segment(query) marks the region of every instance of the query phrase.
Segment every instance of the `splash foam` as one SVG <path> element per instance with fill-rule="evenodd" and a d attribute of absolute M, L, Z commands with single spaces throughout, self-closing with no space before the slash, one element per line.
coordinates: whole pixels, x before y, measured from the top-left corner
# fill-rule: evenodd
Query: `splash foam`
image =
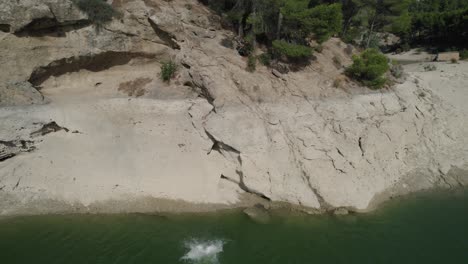
<path fill-rule="evenodd" d="M 206 263 L 215 264 L 219 263 L 218 260 L 218 256 L 223 250 L 224 241 L 220 240 L 209 240 L 205 241 L 193 239 L 189 241 L 185 242 L 185 246 L 189 251 L 180 259 L 187 261 L 191 263 Z"/>

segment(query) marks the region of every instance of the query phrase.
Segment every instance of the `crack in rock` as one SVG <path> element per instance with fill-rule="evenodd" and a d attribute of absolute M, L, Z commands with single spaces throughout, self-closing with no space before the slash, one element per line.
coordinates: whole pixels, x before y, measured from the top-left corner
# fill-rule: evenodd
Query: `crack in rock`
<path fill-rule="evenodd" d="M 247 193 L 252 194 L 268 201 L 271 201 L 271 198 L 266 195 L 265 194 L 251 188 L 246 185 L 244 179 L 245 177 L 242 171 L 242 161 L 241 152 L 235 148 L 215 138 L 210 132 L 205 129 L 205 132 L 208 137 L 213 143 L 212 149 L 208 152 L 208 156 L 212 151 L 216 151 L 219 153 L 227 160 L 227 155 L 224 153 L 230 153 L 234 154 L 236 158 L 237 166 L 236 172 L 239 177 L 239 182 L 225 175 L 221 175 L 221 179 L 227 180 L 234 183 L 238 185 L 240 189 L 241 189 Z"/>
<path fill-rule="evenodd" d="M 205 132 L 208 137 L 213 143 L 212 147 L 208 153 L 208 156 L 212 151 L 216 151 L 223 155 L 222 151 L 230 152 L 236 154 L 236 155 L 240 155 L 241 152 L 233 147 L 215 138 L 210 132 L 205 129 Z"/>
<path fill-rule="evenodd" d="M 340 173 L 345 174 L 347 173 L 344 170 L 337 167 L 334 159 L 330 156 L 328 152 L 325 153 L 327 157 L 328 157 L 331 162 L 332 165 L 334 169 Z"/>
<path fill-rule="evenodd" d="M 303 158 L 294 142 L 287 134 L 292 132 L 288 131 L 283 122 L 279 121 L 279 123 L 282 129 L 283 133 L 282 133 L 286 143 L 289 149 L 291 156 L 299 169 L 300 169 L 301 177 L 316 198 L 321 209 L 328 210 L 333 207 L 328 203 L 320 193 L 317 188 L 313 187 L 311 182 L 310 177 L 307 173 L 303 163 L 299 157 L 298 159 L 298 155 Z M 313 130 L 309 128 L 311 131 Z"/>
<path fill-rule="evenodd" d="M 192 72 L 190 71 L 189 70 L 189 75 L 192 80 L 191 82 L 187 82 L 188 86 L 194 89 L 194 90 L 199 96 L 200 97 L 206 99 L 210 105 L 211 104 L 213 106 L 213 110 L 216 114 L 216 108 L 214 104 L 215 99 L 214 97 L 204 83 L 203 78 L 200 74 L 200 79 L 201 79 L 198 83 L 195 79 Z"/>
<path fill-rule="evenodd" d="M 69 132 L 69 129 L 65 127 L 60 126 L 54 121 L 51 122 L 46 124 L 44 124 L 39 130 L 35 131 L 30 134 L 31 137 L 43 136 L 46 135 L 50 133 L 57 132 L 63 130 L 67 132 Z"/>
<path fill-rule="evenodd" d="M 14 157 L 23 152 L 30 152 L 34 150 L 35 150 L 34 141 L 22 140 L 4 141 L 0 140 L 0 162 L 2 162 Z"/>
<path fill-rule="evenodd" d="M 243 180 L 243 173 L 237 169 L 236 172 L 239 176 L 240 181 L 237 181 L 231 178 L 224 175 L 221 175 L 220 179 L 226 180 L 233 183 L 237 184 L 241 190 L 242 189 L 245 192 L 259 197 L 265 200 L 270 201 L 272 199 L 262 193 L 256 191 L 251 189 L 252 188 L 247 187 Z"/>
<path fill-rule="evenodd" d="M 362 157 L 366 156 L 365 155 L 365 151 L 363 147 L 362 141 L 362 137 L 359 137 L 358 141 L 358 145 L 361 151 Z"/>
<path fill-rule="evenodd" d="M 17 189 L 19 187 L 22 177 L 23 176 L 20 176 L 17 182 L 13 188 L 11 189 L 13 190 Z"/>
<path fill-rule="evenodd" d="M 173 49 L 175 49 L 180 50 L 181 48 L 179 44 L 175 41 L 175 36 L 168 32 L 161 29 L 161 28 L 153 18 L 149 17 L 148 16 L 148 21 L 155 32 L 160 39 L 164 41 L 167 45 Z"/>

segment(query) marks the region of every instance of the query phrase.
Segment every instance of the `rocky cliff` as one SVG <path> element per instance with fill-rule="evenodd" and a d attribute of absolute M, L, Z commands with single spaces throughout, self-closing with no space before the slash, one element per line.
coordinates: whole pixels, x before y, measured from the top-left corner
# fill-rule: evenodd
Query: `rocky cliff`
<path fill-rule="evenodd" d="M 350 82 L 343 74 L 343 67 L 349 64 L 353 50 L 338 39 L 331 39 L 310 65 L 300 70 L 281 73 L 260 65 L 255 73 L 246 72 L 246 60 L 227 44 L 236 38 L 233 33 L 221 27 L 221 19 L 195 0 L 158 1 L 154 0 L 113 1 L 112 5 L 122 14 L 110 23 L 97 27 L 69 0 L 24 1 L 0 3 L 0 119 L 0 214 L 88 211 L 98 212 L 180 210 L 199 210 L 249 205 L 258 202 L 284 202 L 313 210 L 332 210 L 339 208 L 366 210 L 388 197 L 435 187 L 454 187 L 468 184 L 467 108 L 464 103 L 468 98 L 466 64 L 443 65 L 443 71 L 423 72 L 415 68 L 404 83 L 379 91 L 371 91 Z M 159 80 L 160 64 L 170 58 L 179 64 L 177 75 L 169 84 Z"/>

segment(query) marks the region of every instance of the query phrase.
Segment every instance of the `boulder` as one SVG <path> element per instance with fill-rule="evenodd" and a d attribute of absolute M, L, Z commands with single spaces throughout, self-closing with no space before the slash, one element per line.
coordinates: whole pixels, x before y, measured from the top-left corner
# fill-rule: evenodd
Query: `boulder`
<path fill-rule="evenodd" d="M 265 224 L 269 222 L 271 217 L 269 212 L 264 206 L 260 204 L 256 204 L 255 206 L 251 207 L 248 208 L 243 211 L 249 218 L 255 222 Z"/>

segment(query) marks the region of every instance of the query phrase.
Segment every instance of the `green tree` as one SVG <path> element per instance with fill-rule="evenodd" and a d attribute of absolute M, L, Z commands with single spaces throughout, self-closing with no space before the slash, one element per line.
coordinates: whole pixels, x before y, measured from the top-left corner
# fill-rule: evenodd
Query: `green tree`
<path fill-rule="evenodd" d="M 374 49 L 368 49 L 364 51 L 364 52 L 357 56 L 353 56 L 353 64 L 346 69 L 347 74 L 351 77 L 361 82 L 365 85 L 369 87 L 374 89 L 378 89 L 382 87 L 387 81 L 384 75 L 389 69 L 388 61 L 385 55 Z"/>
<path fill-rule="evenodd" d="M 120 14 L 109 4 L 105 1 L 101 0 L 74 0 L 74 2 L 78 8 L 86 14 L 91 21 L 99 27 L 111 21 L 115 17 Z"/>
<path fill-rule="evenodd" d="M 375 32 L 382 31 L 390 31 L 393 29 L 400 31 L 405 31 L 405 32 L 409 30 L 409 25 L 404 17 L 410 3 L 409 0 L 363 0 L 364 9 L 363 20 L 367 28 L 367 34 L 364 47 L 369 48 L 370 44 Z"/>

